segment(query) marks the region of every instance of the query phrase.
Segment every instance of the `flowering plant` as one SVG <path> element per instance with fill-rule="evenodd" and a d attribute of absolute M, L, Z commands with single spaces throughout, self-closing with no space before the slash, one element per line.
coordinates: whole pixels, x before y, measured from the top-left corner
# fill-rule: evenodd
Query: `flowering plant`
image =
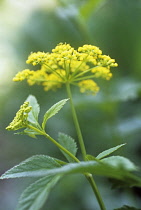
<path fill-rule="evenodd" d="M 81 92 L 95 95 L 99 91 L 99 87 L 95 80 L 97 78 L 103 78 L 107 80 L 111 79 L 112 75 L 111 71 L 111 67 L 117 67 L 117 63 L 107 55 L 103 55 L 101 50 L 97 47 L 90 45 L 84 45 L 76 50 L 68 44 L 63 44 L 61 43 L 50 53 L 39 52 L 30 54 L 28 58 L 27 63 L 34 66 L 40 64 L 41 69 L 36 71 L 27 69 L 20 72 L 12 79 L 15 81 L 21 81 L 26 79 L 29 85 L 37 84 L 43 86 L 45 91 L 54 90 L 61 87 L 64 83 L 68 95 L 68 99 L 63 99 L 55 104 L 45 113 L 41 124 L 38 119 L 40 108 L 35 96 L 30 95 L 26 100 L 17 113 L 13 121 L 7 126 L 6 130 L 17 130 L 22 129 L 18 134 L 25 134 L 36 139 L 39 134 L 50 140 L 53 144 L 57 146 L 65 157 L 67 161 L 65 161 L 45 155 L 36 155 L 31 157 L 4 173 L 0 179 L 22 177 L 39 177 L 39 180 L 29 186 L 23 193 L 20 198 L 17 209 L 21 210 L 32 209 L 37 210 L 41 208 L 45 202 L 52 187 L 66 174 L 83 174 L 89 182 L 96 197 L 100 209 L 105 210 L 106 208 L 97 186 L 92 175 L 100 175 L 112 178 L 118 181 L 118 185 L 122 185 L 122 183 L 127 186 L 141 186 L 141 178 L 131 173 L 139 169 L 128 159 L 121 156 L 114 156 L 106 157 L 126 144 L 122 144 L 104 151 L 95 157 L 95 156 L 87 154 L 84 142 L 72 97 L 71 85 L 75 85 L 79 87 Z M 83 161 L 80 161 L 77 157 L 77 144 L 75 140 L 66 134 L 60 133 L 57 140 L 50 136 L 46 129 L 46 125 L 49 119 L 59 112 L 63 107 L 67 101 L 69 101 L 78 138 L 78 142 L 82 153 Z"/>

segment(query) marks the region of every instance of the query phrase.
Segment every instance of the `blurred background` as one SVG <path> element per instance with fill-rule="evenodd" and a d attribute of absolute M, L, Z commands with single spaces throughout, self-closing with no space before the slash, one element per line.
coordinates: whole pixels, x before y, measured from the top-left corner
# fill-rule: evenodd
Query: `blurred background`
<path fill-rule="evenodd" d="M 128 143 L 125 147 L 114 154 L 125 156 L 141 167 L 141 58 L 141 0 L 41 0 L 19 0 L 0 0 L 0 79 L 0 131 L 0 174 L 29 157 L 38 154 L 44 154 L 59 158 L 63 158 L 58 149 L 48 141 L 41 137 L 35 139 L 25 136 L 14 135 L 13 132 L 6 131 L 5 128 L 12 120 L 19 107 L 30 94 L 35 95 L 41 107 L 41 117 L 46 110 L 52 105 L 62 99 L 67 97 L 64 89 L 61 89 L 56 92 L 44 92 L 42 87 L 38 86 L 28 86 L 26 82 L 16 83 L 12 82 L 12 79 L 17 72 L 30 67 L 25 62 L 30 52 L 42 51 L 49 52 L 60 42 L 70 43 L 72 47 L 76 48 L 85 44 L 91 44 L 100 47 L 104 54 L 116 59 L 119 66 L 112 70 L 113 78 L 109 81 L 97 81 L 101 89 L 97 96 L 93 96 L 81 94 L 78 89 L 73 89 L 73 93 L 74 101 L 77 111 L 88 154 L 95 155 L 104 150 L 122 143 Z M 48 200 L 41 210 L 98 210 L 99 208 L 93 196 L 93 192 L 84 178 L 78 175 L 66 176 L 53 190 Z M 136 187 L 129 189 L 111 189 L 111 185 L 110 181 L 102 177 L 95 177 L 97 183 L 108 210 L 111 210 L 126 205 L 133 206 L 137 208 L 141 207 L 141 189 Z M 0 210 L 14 210 L 18 201 L 19 196 L 32 180 L 25 177 L 25 179 L 17 179 L 0 181 Z M 72 123 L 72 119 L 69 109 L 69 103 L 48 123 L 48 130 L 51 136 L 56 138 L 60 130 L 78 140 Z"/>

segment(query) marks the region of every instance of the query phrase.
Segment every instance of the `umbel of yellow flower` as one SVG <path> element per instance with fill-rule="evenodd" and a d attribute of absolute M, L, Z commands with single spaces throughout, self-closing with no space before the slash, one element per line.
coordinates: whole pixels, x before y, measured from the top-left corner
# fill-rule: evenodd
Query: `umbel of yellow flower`
<path fill-rule="evenodd" d="M 68 44 L 63 44 L 61 43 L 54 48 L 51 53 L 39 52 L 30 54 L 26 63 L 34 66 L 39 64 L 42 67 L 37 71 L 26 69 L 18 73 L 13 79 L 13 81 L 21 81 L 27 79 L 28 84 L 31 85 L 36 84 L 44 86 L 44 90 L 48 91 L 50 89 L 54 90 L 61 87 L 63 83 L 64 84 L 68 83 L 73 85 L 77 85 L 82 93 L 85 92 L 95 94 L 98 92 L 99 88 L 97 84 L 94 80 L 96 78 L 103 78 L 108 80 L 112 77 L 112 73 L 110 71 L 110 67 L 117 67 L 117 63 L 107 55 L 103 55 L 101 50 L 98 47 L 90 45 L 84 45 L 76 50 Z"/>
<path fill-rule="evenodd" d="M 13 120 L 9 125 L 9 126 L 5 128 L 8 130 L 17 130 L 23 128 L 27 126 L 27 122 L 28 114 L 31 110 L 32 108 L 33 107 L 29 106 L 29 102 L 24 102 L 24 104 L 20 106 L 20 110 L 16 113 L 16 115 Z"/>

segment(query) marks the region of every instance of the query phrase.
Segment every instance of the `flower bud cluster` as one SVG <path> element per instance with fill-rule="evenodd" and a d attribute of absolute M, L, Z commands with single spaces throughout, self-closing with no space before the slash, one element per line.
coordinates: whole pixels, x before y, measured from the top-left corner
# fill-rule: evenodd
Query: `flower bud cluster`
<path fill-rule="evenodd" d="M 33 107 L 29 106 L 29 102 L 24 102 L 24 104 L 20 106 L 20 110 L 16 113 L 16 115 L 13 120 L 9 125 L 9 126 L 6 127 L 7 130 L 16 130 L 26 127 L 28 122 L 27 120 L 28 116 L 28 114 L 31 110 L 32 108 Z"/>

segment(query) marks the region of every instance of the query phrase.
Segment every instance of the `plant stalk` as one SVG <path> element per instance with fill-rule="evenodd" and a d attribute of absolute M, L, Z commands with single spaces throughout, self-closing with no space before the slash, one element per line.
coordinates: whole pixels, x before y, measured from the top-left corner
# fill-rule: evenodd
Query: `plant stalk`
<path fill-rule="evenodd" d="M 87 155 L 86 151 L 82 135 L 78 120 L 77 116 L 73 102 L 70 86 L 69 81 L 67 84 L 66 82 L 66 87 L 68 96 L 70 99 L 70 103 L 73 119 L 77 134 L 79 143 L 81 150 L 84 161 L 86 161 L 86 153 Z M 105 206 L 99 191 L 95 182 L 92 175 L 93 174 L 87 173 L 86 172 L 85 176 L 89 182 L 96 197 L 99 204 L 101 210 L 106 210 Z"/>
<path fill-rule="evenodd" d="M 85 176 L 90 184 L 96 197 L 98 202 L 101 209 L 102 210 L 106 210 L 105 206 L 99 191 L 92 175 L 93 174 L 86 174 Z"/>
<path fill-rule="evenodd" d="M 70 85 L 69 83 L 66 83 L 66 87 L 68 96 L 70 100 L 70 104 L 72 113 L 73 119 L 77 134 L 79 143 L 81 150 L 83 158 L 83 160 L 86 160 L 86 151 L 82 135 L 79 124 L 76 113 L 74 106 L 71 92 Z"/>

